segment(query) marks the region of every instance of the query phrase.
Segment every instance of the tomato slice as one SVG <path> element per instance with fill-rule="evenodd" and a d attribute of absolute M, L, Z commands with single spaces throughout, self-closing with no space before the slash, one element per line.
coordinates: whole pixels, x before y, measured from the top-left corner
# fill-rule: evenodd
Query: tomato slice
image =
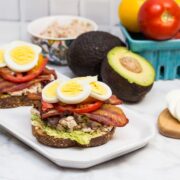
<path fill-rule="evenodd" d="M 48 103 L 44 101 L 41 102 L 42 106 L 42 111 L 46 111 L 46 110 L 54 108 L 53 104 Z"/>
<path fill-rule="evenodd" d="M 41 54 L 39 57 L 38 64 L 31 70 L 26 73 L 18 73 L 14 72 L 8 68 L 4 67 L 6 68 L 0 68 L 0 76 L 4 79 L 11 82 L 20 83 L 26 82 L 30 81 L 35 78 L 39 75 L 41 74 L 45 67 L 48 61 L 48 59 L 47 58 L 43 58 L 43 57 Z"/>
<path fill-rule="evenodd" d="M 103 102 L 99 101 L 95 101 L 97 102 L 86 104 L 71 105 L 67 105 L 63 106 L 58 104 L 55 105 L 55 109 L 59 111 L 60 112 L 68 111 L 81 114 L 84 113 L 92 112 L 100 108 L 103 104 Z"/>

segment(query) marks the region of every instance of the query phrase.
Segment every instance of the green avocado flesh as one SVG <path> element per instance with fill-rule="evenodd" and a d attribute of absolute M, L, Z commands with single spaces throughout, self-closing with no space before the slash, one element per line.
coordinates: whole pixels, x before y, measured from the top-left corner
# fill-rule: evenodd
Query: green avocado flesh
<path fill-rule="evenodd" d="M 91 139 L 103 135 L 104 133 L 100 131 L 99 132 L 87 133 L 86 133 L 82 131 L 78 131 L 66 132 L 57 130 L 48 126 L 43 123 L 38 114 L 32 114 L 31 118 L 32 122 L 32 125 L 36 127 L 40 127 L 47 135 L 52 136 L 56 138 L 70 139 L 71 140 L 78 142 L 80 144 L 85 145 L 89 144 Z"/>
<path fill-rule="evenodd" d="M 130 83 L 134 83 L 141 86 L 149 86 L 152 84 L 153 84 L 155 77 L 155 73 L 154 69 L 150 63 L 142 57 L 134 53 L 123 47 L 116 47 L 109 51 L 109 52 L 107 56 L 108 62 L 108 63 L 114 71 L 124 78 Z M 131 62 L 135 62 L 135 64 L 131 64 Z M 130 66 L 128 69 L 126 66 L 126 65 Z M 131 68 L 133 68 L 133 72 L 132 70 Z M 123 61 L 124 63 L 124 64 L 122 63 Z"/>

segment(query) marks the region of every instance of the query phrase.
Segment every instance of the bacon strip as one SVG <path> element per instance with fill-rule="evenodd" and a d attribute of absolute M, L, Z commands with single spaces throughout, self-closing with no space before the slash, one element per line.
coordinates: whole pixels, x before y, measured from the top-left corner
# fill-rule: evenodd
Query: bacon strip
<path fill-rule="evenodd" d="M 4 88 L 8 88 L 14 86 L 15 84 L 11 82 L 9 82 L 3 79 L 0 79 L 0 92 L 4 92 L 3 91 Z"/>
<path fill-rule="evenodd" d="M 108 104 L 114 105 L 118 105 L 123 103 L 124 102 L 117 97 L 118 96 L 113 95 L 105 102 Z"/>
<path fill-rule="evenodd" d="M 42 73 L 42 74 L 37 77 L 34 79 L 28 82 L 20 83 L 16 83 L 8 81 L 0 77 L 0 93 L 4 93 L 13 92 L 17 91 L 22 90 L 31 86 L 39 82 L 50 81 L 51 77 L 52 74 L 55 78 L 57 77 L 55 71 L 53 70 L 51 70 L 47 68 L 45 68 Z"/>
<path fill-rule="evenodd" d="M 92 120 L 96 121 L 102 124 L 109 126 L 115 126 L 115 125 L 110 119 L 106 117 L 101 115 L 95 114 L 91 113 L 93 114 L 87 113 L 85 115 Z"/>
<path fill-rule="evenodd" d="M 34 79 L 31 81 L 24 83 L 16 84 L 15 82 L 12 86 L 8 87 L 10 86 L 5 86 L 2 90 L 1 88 L 1 92 L 13 92 L 21 90 L 29 87 L 39 82 L 46 81 L 50 80 L 51 76 L 52 75 L 42 75 L 40 76 L 35 79 Z"/>
<path fill-rule="evenodd" d="M 128 122 L 128 120 L 125 115 L 121 109 L 113 105 L 108 104 L 104 104 L 100 109 L 91 113 L 86 113 L 86 116 L 93 120 L 103 124 L 116 127 L 120 127 L 125 126 Z"/>
<path fill-rule="evenodd" d="M 43 120 L 47 120 L 47 118 L 51 117 L 58 116 L 59 120 L 60 119 L 66 116 L 71 116 L 75 115 L 75 114 L 69 111 L 60 112 L 56 110 L 51 110 L 47 112 L 41 112 L 42 114 L 41 113 L 41 117 Z"/>
<path fill-rule="evenodd" d="M 44 119 L 54 116 L 61 114 L 63 113 L 61 113 L 56 110 L 51 110 L 45 113 L 42 113 L 41 118 Z"/>
<path fill-rule="evenodd" d="M 48 75 L 52 74 L 55 78 L 56 79 L 57 79 L 57 75 L 54 69 L 49 69 L 45 67 L 45 68 L 42 73 L 42 74 L 47 75 Z"/>

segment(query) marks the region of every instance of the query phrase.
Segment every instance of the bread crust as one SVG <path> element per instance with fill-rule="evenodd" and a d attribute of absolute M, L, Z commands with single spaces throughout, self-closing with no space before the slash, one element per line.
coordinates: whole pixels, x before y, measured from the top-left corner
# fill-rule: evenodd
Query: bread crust
<path fill-rule="evenodd" d="M 173 117 L 170 113 L 168 109 L 167 108 L 163 110 L 159 116 L 158 121 L 158 126 L 159 132 L 163 135 L 167 137 L 178 139 L 180 139 L 180 122 Z"/>
<path fill-rule="evenodd" d="M 112 137 L 115 131 L 115 128 L 112 128 L 112 130 L 101 136 L 99 136 L 95 138 L 91 139 L 90 143 L 86 145 L 84 145 L 80 144 L 75 141 L 69 139 L 57 138 L 48 135 L 44 132 L 43 132 L 41 128 L 37 127 L 36 127 L 32 125 L 32 132 L 35 137 L 36 137 L 37 141 L 38 141 L 43 144 L 52 147 L 60 148 L 75 147 L 82 147 L 86 148 L 89 147 L 93 147 L 102 145 L 108 142 Z"/>
<path fill-rule="evenodd" d="M 39 104 L 39 100 L 35 100 L 35 99 L 33 100 L 28 98 L 28 96 L 24 95 L 22 96 L 12 96 L 4 97 L 0 97 L 0 107 L 1 109 L 6 108 L 12 108 L 22 106 L 30 106 Z"/>

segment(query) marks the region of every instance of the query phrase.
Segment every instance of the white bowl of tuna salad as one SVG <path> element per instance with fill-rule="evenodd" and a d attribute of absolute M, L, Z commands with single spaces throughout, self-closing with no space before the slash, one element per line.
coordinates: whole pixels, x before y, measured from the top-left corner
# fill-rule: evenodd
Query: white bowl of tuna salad
<path fill-rule="evenodd" d="M 95 31 L 99 29 L 98 28 L 97 24 L 93 21 L 89 19 L 83 17 L 77 16 L 60 15 L 58 16 L 49 16 L 40 18 L 33 21 L 28 25 L 28 32 L 31 36 L 31 41 L 35 44 L 39 45 L 42 48 L 44 56 L 48 58 L 50 62 L 57 64 L 64 65 L 68 64 L 67 63 L 66 58 L 67 51 L 69 47 L 73 40 L 83 33 L 91 31 Z"/>

